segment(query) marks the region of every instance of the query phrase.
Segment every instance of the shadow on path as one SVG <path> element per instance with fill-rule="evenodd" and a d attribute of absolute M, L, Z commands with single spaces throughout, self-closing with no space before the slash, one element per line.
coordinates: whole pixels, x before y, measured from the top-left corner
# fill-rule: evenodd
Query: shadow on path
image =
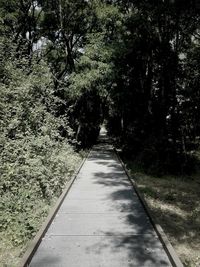
<path fill-rule="evenodd" d="M 107 137 L 105 136 L 100 138 L 99 144 L 94 147 L 84 165 L 69 193 L 65 199 L 55 219 L 47 232 L 45 237 L 38 249 L 30 265 L 32 267 L 128 267 L 166 267 L 171 265 L 167 256 L 156 234 L 146 213 L 113 150 L 111 145 L 107 143 Z"/>

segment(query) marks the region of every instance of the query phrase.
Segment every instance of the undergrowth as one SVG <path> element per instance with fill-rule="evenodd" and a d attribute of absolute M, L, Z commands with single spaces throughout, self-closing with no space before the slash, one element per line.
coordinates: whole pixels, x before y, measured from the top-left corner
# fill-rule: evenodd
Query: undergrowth
<path fill-rule="evenodd" d="M 0 157 L 1 161 L 0 170 L 0 195 L 1 199 L 0 206 L 0 237 L 1 241 L 0 250 L 0 266 L 16 266 L 18 260 L 26 247 L 27 243 L 31 240 L 41 225 L 49 210 L 49 208 L 55 200 L 61 193 L 64 186 L 69 179 L 81 158 L 79 154 L 75 152 L 71 144 L 73 142 L 73 134 L 68 124 L 68 117 L 56 117 L 56 108 L 60 100 L 54 96 L 52 79 L 48 67 L 42 62 L 39 64 L 34 64 L 29 68 L 26 58 L 24 62 L 10 61 L 4 62 L 4 69 L 5 77 L 0 84 Z M 60 134 L 59 129 L 61 127 L 67 131 L 67 137 L 63 138 Z"/>

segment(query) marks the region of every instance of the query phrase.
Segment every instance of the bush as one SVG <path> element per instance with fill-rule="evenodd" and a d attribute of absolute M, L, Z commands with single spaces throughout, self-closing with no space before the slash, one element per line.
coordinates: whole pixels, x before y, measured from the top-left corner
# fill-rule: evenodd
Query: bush
<path fill-rule="evenodd" d="M 33 64 L 30 68 L 27 59 L 13 62 L 9 61 L 4 65 L 4 73 L 6 78 L 0 85 L 0 92 L 1 96 L 0 103 L 0 156 L 1 160 L 0 173 L 1 178 L 0 183 L 1 208 L 0 229 L 6 239 L 10 239 L 13 245 L 22 245 L 34 235 L 41 223 L 42 218 L 47 214 L 48 208 L 55 198 L 60 195 L 67 180 L 71 175 L 80 159 L 80 157 L 69 143 L 73 142 L 72 137 L 73 133 L 68 124 L 68 120 L 65 116 L 61 117 L 56 117 L 56 107 L 59 101 L 54 95 L 52 79 L 48 68 L 43 62 L 39 64 Z M 67 133 L 68 138 L 62 138 L 58 130 L 62 126 Z"/>

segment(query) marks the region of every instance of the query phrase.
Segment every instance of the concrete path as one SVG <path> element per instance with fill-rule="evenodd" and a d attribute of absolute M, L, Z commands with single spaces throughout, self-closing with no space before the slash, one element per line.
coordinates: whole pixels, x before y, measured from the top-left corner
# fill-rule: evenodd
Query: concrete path
<path fill-rule="evenodd" d="M 34 256 L 30 264 L 31 267 L 136 267 L 160 267 L 171 266 L 170 262 L 152 226 L 150 221 L 143 208 L 126 175 L 111 146 L 106 143 L 101 143 L 93 148 L 58 212 Z"/>

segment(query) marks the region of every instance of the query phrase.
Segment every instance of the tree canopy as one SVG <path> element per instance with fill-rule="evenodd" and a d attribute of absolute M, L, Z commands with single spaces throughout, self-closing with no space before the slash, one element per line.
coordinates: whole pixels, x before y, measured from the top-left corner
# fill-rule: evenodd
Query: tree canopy
<path fill-rule="evenodd" d="M 67 115 L 70 125 L 74 131 L 74 137 L 80 142 L 80 146 L 89 146 L 94 142 L 103 119 L 106 120 L 111 135 L 115 136 L 120 142 L 125 151 L 135 156 L 146 157 L 149 152 L 147 162 L 151 158 L 168 164 L 184 165 L 188 159 L 188 153 L 195 145 L 199 135 L 199 62 L 199 7 L 197 2 L 191 1 L 166 0 L 162 1 L 102 1 L 98 0 L 78 1 L 65 0 L 47 1 L 17 1 L 13 0 L 8 2 L 3 0 L 0 5 L 3 62 L 12 57 L 20 60 L 27 59 L 30 68 L 33 61 L 45 61 L 49 68 L 53 79 L 54 96 L 59 99 L 55 107 L 57 116 Z M 2 79 L 6 81 L 7 77 L 2 63 Z M 62 133 L 67 134 L 63 128 Z"/>

